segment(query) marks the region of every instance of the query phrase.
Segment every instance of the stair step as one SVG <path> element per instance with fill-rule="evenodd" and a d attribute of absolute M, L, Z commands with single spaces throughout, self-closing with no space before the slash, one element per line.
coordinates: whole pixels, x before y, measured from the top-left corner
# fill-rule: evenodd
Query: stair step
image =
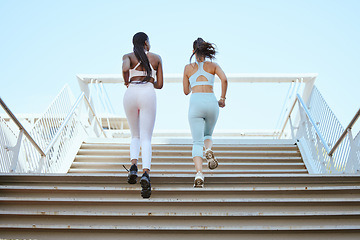
<path fill-rule="evenodd" d="M 360 232 L 360 176 L 352 175 L 311 175 L 307 173 L 297 174 L 239 174 L 239 170 L 230 169 L 222 173 L 220 168 L 205 174 L 205 188 L 193 188 L 194 170 L 181 174 L 174 174 L 169 169 L 162 173 L 151 172 L 152 194 L 151 199 L 143 199 L 140 195 L 140 184 L 131 185 L 126 183 L 127 173 L 124 169 L 123 173 L 45 174 L 0 174 L 0 230 L 2 237 L 10 238 L 19 237 L 38 239 L 104 239 L 138 238 L 159 239 L 186 237 L 190 239 L 300 239 L 305 236 L 309 239 L 337 239 L 357 239 Z M 177 163 L 154 163 L 154 167 L 168 165 L 172 167 L 194 167 L 192 162 Z M 253 164 L 229 163 L 224 161 L 223 166 L 250 166 Z M 271 167 L 279 164 L 266 164 Z"/>
<path fill-rule="evenodd" d="M 192 230 L 211 230 L 234 231 L 260 231 L 309 230 L 360 230 L 360 219 L 353 216 L 338 216 L 331 218 L 327 216 L 315 218 L 311 216 L 305 217 L 286 217 L 279 219 L 265 216 L 259 217 L 222 217 L 204 216 L 176 217 L 170 216 L 165 218 L 154 216 L 140 217 L 116 216 L 103 218 L 99 224 L 97 219 L 73 216 L 65 219 L 57 217 L 45 216 L 22 216 L 20 219 L 15 216 L 8 216 L 5 222 L 0 220 L 0 228 L 45 229 L 68 229 L 107 230 L 134 230 L 138 231 L 143 230 L 148 231 L 175 230 L 179 231 Z M 287 224 L 283 225 L 286 220 Z"/>
<path fill-rule="evenodd" d="M 357 240 L 359 236 L 359 231 L 354 229 L 350 230 L 330 230 L 308 231 L 304 230 L 288 231 L 260 231 L 256 230 L 252 231 L 223 231 L 220 229 L 208 231 L 193 231 L 195 230 L 183 231 L 171 230 L 156 232 L 158 231 L 130 231 L 122 230 L 118 231 L 100 230 L 92 230 L 90 235 L 88 229 L 83 230 L 79 229 L 72 231 L 69 229 L 42 229 L 35 232 L 26 231 L 22 231 L 16 228 L 11 229 L 2 229 L 2 236 L 8 239 L 13 239 L 13 236 L 23 239 L 45 239 L 53 240 L 66 239 L 96 240 L 100 239 L 104 240 L 119 239 L 136 239 L 159 240 L 168 240 L 170 235 L 173 240 L 193 239 L 200 240 L 216 240 L 220 239 L 224 240 L 233 239 L 260 240 L 273 240 L 277 239 L 288 240 L 302 240 L 306 239 L 329 240 Z"/>
<path fill-rule="evenodd" d="M 262 162 L 271 161 L 293 161 L 302 162 L 301 157 L 220 157 L 216 156 L 219 161 L 228 162 L 254 161 L 264 161 Z M 128 163 L 130 158 L 129 155 L 125 156 L 97 156 L 81 155 L 77 155 L 74 160 L 78 162 L 80 161 L 91 162 L 89 161 L 98 162 L 118 162 L 120 161 Z M 152 158 L 152 162 L 179 162 L 188 161 L 192 162 L 192 156 L 155 156 Z"/>
<path fill-rule="evenodd" d="M 207 178 L 207 182 L 216 183 L 231 183 L 252 184 L 287 184 L 335 184 L 360 185 L 360 175 L 338 175 L 334 174 L 328 175 L 316 175 L 302 174 L 296 175 L 274 174 L 269 175 L 265 174 L 231 174 L 233 175 L 220 174 L 216 175 L 211 174 L 205 175 Z M 0 181 L 1 185 L 8 184 L 31 183 L 37 183 L 41 184 L 48 183 L 58 183 L 101 184 L 109 184 L 125 182 L 127 181 L 127 174 L 117 174 L 113 173 L 105 174 L 102 173 L 82 174 L 11 174 L 5 173 L 0 175 Z M 194 178 L 194 174 L 151 174 L 151 183 L 164 183 L 164 177 L 168 178 L 166 184 L 180 183 L 187 182 L 192 182 Z"/>
<path fill-rule="evenodd" d="M 253 144 L 216 144 L 212 147 L 214 151 L 225 151 L 229 150 L 246 151 L 298 151 L 297 145 L 291 144 L 259 144 L 261 145 Z M 88 143 L 84 142 L 80 149 L 94 149 L 125 150 L 129 150 L 130 144 L 118 143 Z M 193 145 L 189 144 L 152 144 L 152 149 L 156 151 L 157 150 L 176 150 L 191 151 Z"/>
<path fill-rule="evenodd" d="M 253 169 L 305 169 L 304 163 L 259 163 L 230 163 L 226 162 L 224 163 L 219 163 L 218 168 L 214 171 L 223 170 L 231 170 L 236 171 L 234 170 Z M 71 167 L 74 169 L 82 168 L 85 169 L 123 169 L 123 163 L 105 162 L 74 162 Z M 165 171 L 174 169 L 181 170 L 187 169 L 188 170 L 194 170 L 194 163 L 190 162 L 174 163 L 166 163 L 152 162 L 151 167 L 152 170 Z M 140 162 L 137 167 L 142 170 L 142 165 Z M 203 168 L 206 169 L 207 167 L 207 163 L 203 163 Z M 124 165 L 128 165 L 129 168 L 130 166 L 129 162 Z"/>
<path fill-rule="evenodd" d="M 307 173 L 307 169 L 241 169 L 236 172 L 232 170 L 220 170 L 220 169 L 215 171 L 213 170 L 203 170 L 203 173 L 206 174 L 210 173 L 213 174 L 226 174 L 230 175 L 235 174 L 276 174 L 280 173 L 287 174 L 302 174 Z M 116 169 L 90 169 L 71 168 L 69 171 L 70 175 L 72 173 L 117 173 L 122 174 L 125 170 L 120 168 Z M 194 170 L 185 170 L 187 169 L 179 170 L 168 169 L 164 170 L 158 170 L 154 169 L 156 170 L 151 170 L 151 174 L 163 174 L 167 173 L 174 174 L 189 174 L 194 172 Z"/>
<path fill-rule="evenodd" d="M 301 156 L 299 152 L 295 150 L 293 151 L 240 151 L 236 150 L 222 151 L 214 151 L 216 156 L 233 156 L 237 157 L 254 156 L 269 156 L 267 157 L 274 156 L 272 157 L 279 156 L 294 156 L 299 157 Z M 111 150 L 97 149 L 81 149 L 78 151 L 78 155 L 84 155 L 107 156 L 129 156 L 129 149 L 125 150 L 117 150 L 109 149 Z M 181 151 L 177 150 L 152 150 L 152 156 L 191 156 L 191 149 L 184 151 L 186 150 Z"/>

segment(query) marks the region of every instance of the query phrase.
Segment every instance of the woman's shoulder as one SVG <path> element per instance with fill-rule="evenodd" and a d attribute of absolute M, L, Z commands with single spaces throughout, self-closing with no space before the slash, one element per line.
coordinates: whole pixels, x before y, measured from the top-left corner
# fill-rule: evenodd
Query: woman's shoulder
<path fill-rule="evenodd" d="M 156 59 L 160 61 L 161 61 L 161 59 L 160 55 L 152 52 L 148 52 L 147 56 L 148 54 L 148 58 L 149 57 Z"/>
<path fill-rule="evenodd" d="M 204 64 L 206 64 L 206 65 L 215 67 L 219 65 L 215 62 L 211 61 L 205 61 Z"/>
<path fill-rule="evenodd" d="M 219 65 L 215 62 L 210 61 L 206 61 L 204 64 L 204 69 L 209 72 L 213 72 L 217 70 L 216 69 Z"/>
<path fill-rule="evenodd" d="M 184 68 L 185 70 L 185 71 L 189 69 L 193 69 L 196 65 L 195 62 L 191 62 L 193 63 L 186 64 Z"/>
<path fill-rule="evenodd" d="M 129 53 L 123 55 L 123 59 L 125 59 L 129 58 L 130 59 L 135 56 L 133 52 Z"/>

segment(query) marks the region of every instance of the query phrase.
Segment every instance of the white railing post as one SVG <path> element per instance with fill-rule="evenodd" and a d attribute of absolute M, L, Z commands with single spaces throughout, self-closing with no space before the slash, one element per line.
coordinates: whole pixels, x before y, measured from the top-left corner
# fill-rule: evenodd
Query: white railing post
<path fill-rule="evenodd" d="M 290 115 L 289 117 L 289 122 L 291 134 L 292 139 L 295 139 L 295 127 L 292 122 Z"/>
<path fill-rule="evenodd" d="M 20 151 L 21 144 L 23 137 L 24 131 L 22 128 L 19 133 L 19 135 L 17 141 L 15 145 L 11 147 L 11 146 L 6 147 L 6 149 L 13 152 L 13 157 L 10 168 L 10 172 L 15 172 L 18 164 L 19 155 Z"/>
<path fill-rule="evenodd" d="M 45 164 L 46 156 L 41 156 L 39 163 L 38 169 L 36 171 L 37 173 L 41 173 L 43 170 Z"/>
<path fill-rule="evenodd" d="M 355 140 L 354 141 L 351 129 L 347 129 L 349 139 L 350 143 L 351 150 L 349 156 L 345 170 L 345 173 L 351 173 L 353 169 L 354 173 L 358 173 L 360 172 L 358 160 L 356 154 L 357 151 L 359 150 Z"/>

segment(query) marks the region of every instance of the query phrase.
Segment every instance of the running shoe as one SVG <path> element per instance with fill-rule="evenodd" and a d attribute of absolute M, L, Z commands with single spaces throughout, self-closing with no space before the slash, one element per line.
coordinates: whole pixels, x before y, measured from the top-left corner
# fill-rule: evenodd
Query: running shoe
<path fill-rule="evenodd" d="M 194 183 L 194 188 L 203 188 L 204 186 L 204 177 L 202 172 L 198 171 L 195 176 Z"/>
<path fill-rule="evenodd" d="M 145 172 L 142 176 L 140 180 L 140 183 L 142 188 L 141 192 L 141 196 L 144 198 L 150 198 L 151 194 L 151 187 L 150 178 L 147 172 Z"/>
<path fill-rule="evenodd" d="M 211 149 L 207 149 L 205 152 L 205 157 L 208 163 L 208 168 L 212 170 L 218 167 L 218 162 L 214 155 L 213 151 Z"/>
<path fill-rule="evenodd" d="M 138 169 L 136 165 L 134 164 L 133 164 L 130 169 L 129 171 L 128 178 L 128 183 L 131 184 L 136 184 L 138 175 L 137 176 Z"/>

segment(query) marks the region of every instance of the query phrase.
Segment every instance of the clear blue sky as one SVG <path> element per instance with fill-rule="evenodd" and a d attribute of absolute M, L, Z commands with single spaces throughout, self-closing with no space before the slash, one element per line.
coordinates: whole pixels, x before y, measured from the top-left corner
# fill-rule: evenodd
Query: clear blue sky
<path fill-rule="evenodd" d="M 216 44 L 219 52 L 216 60 L 227 73 L 319 73 L 316 85 L 343 125 L 347 125 L 360 105 L 360 43 L 360 1 L 352 0 L 256 1 L 227 0 L 219 1 L 155 1 L 63 0 L 59 1 L 39 0 L 0 0 L 0 64 L 1 82 L 0 95 L 15 113 L 42 113 L 54 97 L 67 82 L 76 96 L 80 93 L 75 75 L 81 73 L 108 74 L 121 74 L 122 55 L 132 50 L 131 38 L 135 32 L 144 31 L 149 35 L 152 46 L 152 51 L 161 55 L 163 60 L 165 73 L 182 73 L 191 53 L 192 42 L 199 36 Z M 270 128 L 275 127 L 288 86 L 256 84 L 250 85 L 232 84 L 229 88 L 227 107 L 222 109 L 217 128 L 222 129 Z M 186 117 L 188 97 L 183 96 L 181 84 L 167 84 L 158 94 L 158 114 L 156 128 L 188 128 Z M 121 99 L 124 89 L 120 87 L 117 93 L 112 87 L 109 92 L 119 99 L 112 103 L 118 113 L 123 114 Z M 178 111 L 175 115 L 167 116 L 168 109 L 176 107 Z"/>

